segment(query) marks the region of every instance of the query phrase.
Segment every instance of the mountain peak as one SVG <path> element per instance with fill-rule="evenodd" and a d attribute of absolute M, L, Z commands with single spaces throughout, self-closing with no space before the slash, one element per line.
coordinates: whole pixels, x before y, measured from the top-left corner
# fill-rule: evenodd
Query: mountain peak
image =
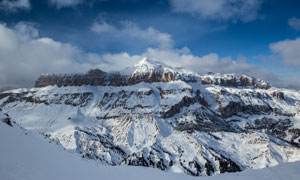
<path fill-rule="evenodd" d="M 145 57 L 142 59 L 133 66 L 135 67 L 139 67 L 143 66 L 144 67 L 155 68 L 164 66 L 162 63 L 152 60 L 146 57 Z"/>
<path fill-rule="evenodd" d="M 141 64 L 150 63 L 148 61 L 150 60 L 146 57 L 142 58 L 137 64 Z"/>
<path fill-rule="evenodd" d="M 163 70 L 164 65 L 162 63 L 152 60 L 151 60 L 146 57 L 144 57 L 144 58 L 134 65 L 135 69 L 134 73 L 132 74 L 140 73 L 144 73 L 142 74 L 146 73 L 157 72 L 162 72 Z"/>

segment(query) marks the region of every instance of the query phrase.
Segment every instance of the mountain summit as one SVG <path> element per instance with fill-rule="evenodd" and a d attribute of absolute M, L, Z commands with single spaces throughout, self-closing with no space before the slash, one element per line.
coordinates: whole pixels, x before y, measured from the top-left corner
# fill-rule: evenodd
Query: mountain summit
<path fill-rule="evenodd" d="M 158 72 L 163 72 L 163 64 L 160 63 L 152 60 L 147 59 L 149 58 L 144 57 L 144 58 L 133 66 L 136 68 L 135 73 L 139 72 L 142 73 L 157 71 Z"/>
<path fill-rule="evenodd" d="M 145 58 L 126 70 L 127 74 L 116 72 L 105 72 L 99 69 L 91 70 L 85 74 L 45 75 L 40 76 L 33 89 L 17 89 L 0 93 L 0 107 L 12 126 L 16 124 L 26 130 L 39 134 L 57 143 L 71 152 L 76 153 L 85 158 L 93 159 L 107 165 L 122 165 L 156 167 L 162 170 L 185 173 L 196 176 L 211 175 L 227 172 L 236 172 L 251 168 L 257 169 L 276 165 L 281 163 L 300 160 L 300 93 L 294 90 L 282 89 L 271 86 L 265 81 L 244 75 L 210 73 L 202 75 L 181 69 L 172 68 L 160 63 Z"/>

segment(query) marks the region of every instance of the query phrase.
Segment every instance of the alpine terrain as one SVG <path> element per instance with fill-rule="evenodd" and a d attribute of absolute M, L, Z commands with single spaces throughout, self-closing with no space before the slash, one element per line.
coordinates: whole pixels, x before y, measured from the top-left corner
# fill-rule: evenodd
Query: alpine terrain
<path fill-rule="evenodd" d="M 184 69 L 174 68 L 158 62 L 144 58 L 138 63 L 119 72 L 107 72 L 97 69 L 91 70 L 85 74 L 43 75 L 36 80 L 35 87 L 30 89 L 18 89 L 6 91 L 0 94 L 1 121 L 16 128 L 20 127 L 28 132 L 39 134 L 49 140 L 55 142 L 67 150 L 85 158 L 94 160 L 106 165 L 122 165 L 154 167 L 165 171 L 182 172 L 195 176 L 207 176 L 228 172 L 237 172 L 247 169 L 259 169 L 277 165 L 284 162 L 300 161 L 300 91 L 277 88 L 262 80 L 244 75 L 210 73 L 202 75 Z"/>

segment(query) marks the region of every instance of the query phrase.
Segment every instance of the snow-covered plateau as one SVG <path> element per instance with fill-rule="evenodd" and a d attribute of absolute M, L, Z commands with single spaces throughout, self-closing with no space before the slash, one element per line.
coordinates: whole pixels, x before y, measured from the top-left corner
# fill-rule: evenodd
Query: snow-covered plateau
<path fill-rule="evenodd" d="M 261 175 L 261 179 L 275 179 L 283 176 L 278 176 L 271 178 L 280 169 L 284 169 L 295 174 L 283 174 L 290 179 L 295 179 L 294 175 L 300 174 L 296 169 L 300 167 L 299 163 L 286 163 L 300 161 L 300 92 L 295 90 L 282 89 L 274 87 L 265 81 L 244 75 L 210 73 L 202 75 L 182 69 L 178 69 L 147 59 L 143 59 L 134 66 L 118 72 L 106 72 L 99 70 L 92 70 L 85 74 L 55 75 L 42 75 L 36 82 L 35 88 L 10 90 L 0 94 L 1 120 L 7 124 L 13 126 L 1 127 L 1 153 L 1 167 L 0 172 L 14 179 L 13 174 L 8 174 L 16 168 L 24 168 L 30 161 L 26 153 L 31 151 L 30 147 L 24 147 L 24 155 L 18 145 L 28 146 L 25 139 L 31 141 L 26 135 L 24 142 L 20 143 L 21 135 L 16 129 L 21 129 L 26 133 L 40 138 L 41 147 L 34 145 L 36 163 L 43 163 L 43 157 L 48 165 L 37 167 L 44 171 L 50 173 L 48 168 L 54 168 L 58 173 L 67 174 L 72 171 L 77 175 L 82 168 L 83 174 L 102 175 L 114 180 L 118 178 L 114 172 L 118 171 L 125 176 L 145 178 L 143 174 L 148 174 L 156 179 L 192 178 L 180 173 L 184 173 L 195 176 L 207 176 L 225 173 L 222 177 L 233 179 L 243 175 L 245 180 L 249 174 L 254 177 Z M 51 158 L 53 145 L 44 144 L 49 141 L 58 144 L 61 148 L 57 158 Z M 41 174 L 37 174 L 31 178 L 29 174 L 39 165 L 35 164 L 31 169 L 25 168 L 20 173 L 30 179 L 37 179 Z M 17 153 L 16 158 L 11 161 L 5 156 L 6 150 Z M 52 167 L 53 162 L 68 159 L 71 163 L 62 163 L 57 167 Z M 154 168 L 124 167 L 125 165 L 150 167 Z M 279 165 L 279 166 L 262 170 L 247 170 L 248 169 L 259 169 Z M 225 172 L 238 172 L 246 169 L 244 173 L 228 174 Z M 165 173 L 152 169 L 155 168 L 171 172 Z M 9 135 L 14 132 L 18 134 L 18 138 Z M 66 172 L 60 170 L 59 166 L 67 168 Z M 62 149 L 71 152 L 67 155 Z M 104 165 L 111 165 L 119 167 L 109 167 Z M 85 164 L 90 170 L 85 170 Z M 25 160 L 18 163 L 18 159 Z M 222 176 L 213 176 L 217 179 Z"/>

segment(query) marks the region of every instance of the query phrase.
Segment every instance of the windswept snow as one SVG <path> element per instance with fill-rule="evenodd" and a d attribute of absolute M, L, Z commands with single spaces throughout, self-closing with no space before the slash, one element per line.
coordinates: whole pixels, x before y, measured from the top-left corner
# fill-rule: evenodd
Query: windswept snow
<path fill-rule="evenodd" d="M 180 174 L 168 172 L 164 172 L 157 169 L 149 168 L 137 167 L 119 166 L 115 167 L 99 165 L 96 161 L 88 160 L 79 157 L 62 149 L 53 142 L 51 143 L 39 138 L 33 134 L 24 135 L 24 131 L 17 128 L 12 128 L 3 123 L 0 123 L 0 141 L 1 145 L 0 152 L 0 176 L 1 180 L 80 180 L 87 179 L 92 180 L 96 179 L 119 180 L 141 180 L 183 180 L 181 179 L 190 180 L 198 179 L 203 180 L 251 180 L 255 179 L 260 180 L 298 180 L 300 175 L 300 162 L 292 163 L 286 163 L 275 167 L 258 170 L 247 170 L 240 173 L 230 173 L 208 177 L 194 177 L 184 174 Z"/>

